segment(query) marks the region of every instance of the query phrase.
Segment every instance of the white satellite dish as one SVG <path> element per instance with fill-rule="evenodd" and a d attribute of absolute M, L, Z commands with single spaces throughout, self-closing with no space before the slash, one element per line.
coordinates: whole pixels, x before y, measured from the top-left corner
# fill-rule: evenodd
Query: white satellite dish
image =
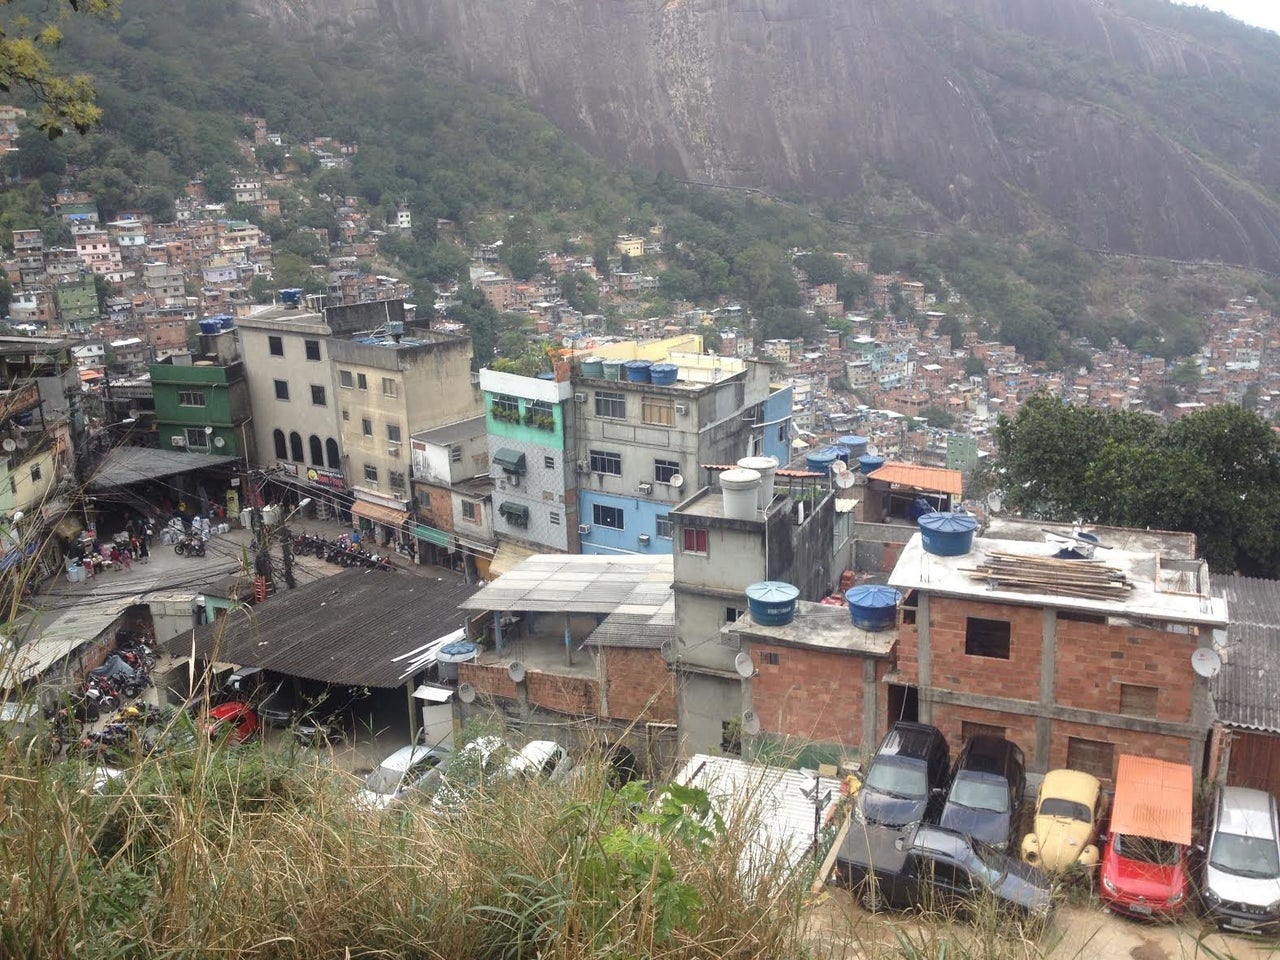
<path fill-rule="evenodd" d="M 137 420 L 140 415 L 139 411 L 135 408 L 129 408 L 128 415 L 130 419 Z"/>
<path fill-rule="evenodd" d="M 10 453 L 17 449 L 17 442 L 11 438 L 5 438 L 0 446 L 2 446 L 5 452 Z"/>
<path fill-rule="evenodd" d="M 761 724 L 758 716 L 754 710 L 748 709 L 742 713 L 742 728 L 745 733 L 751 736 L 756 736 L 760 734 L 761 730 Z"/>
<path fill-rule="evenodd" d="M 748 652 L 742 651 L 735 656 L 734 667 L 739 676 L 745 679 L 749 679 L 757 674 L 754 662 Z"/>
<path fill-rule="evenodd" d="M 1191 657 L 1191 664 L 1194 672 L 1199 676 L 1207 679 L 1215 677 L 1220 671 L 1222 666 L 1221 658 L 1216 651 L 1208 647 L 1196 648 Z"/>
<path fill-rule="evenodd" d="M 993 491 L 986 496 L 986 504 L 989 511 L 993 514 L 999 514 L 1003 506 L 1003 495 L 998 491 Z"/>
<path fill-rule="evenodd" d="M 873 443 L 869 443 L 866 448 L 866 452 L 868 456 L 874 456 L 878 455 L 878 447 Z"/>
<path fill-rule="evenodd" d="M 855 475 L 851 472 L 846 470 L 835 474 L 834 479 L 835 485 L 841 489 L 847 489 L 855 485 L 856 481 Z"/>
<path fill-rule="evenodd" d="M 220 436 L 214 438 L 213 442 L 214 446 L 220 449 L 225 446 L 225 439 Z"/>
<path fill-rule="evenodd" d="M 674 646 L 671 640 L 664 640 L 660 645 L 659 650 L 663 660 L 668 664 L 672 664 L 675 659 L 675 653 Z"/>
<path fill-rule="evenodd" d="M 685 481 L 682 474 L 677 473 L 671 476 L 668 482 L 673 489 L 679 489 L 683 486 Z"/>
<path fill-rule="evenodd" d="M 463 682 L 458 689 L 458 696 L 460 701 L 468 704 L 473 702 L 476 698 L 476 691 L 473 685 L 468 682 Z"/>
<path fill-rule="evenodd" d="M 513 660 L 508 666 L 507 670 L 509 678 L 516 683 L 522 682 L 525 679 L 526 671 L 521 661 Z"/>

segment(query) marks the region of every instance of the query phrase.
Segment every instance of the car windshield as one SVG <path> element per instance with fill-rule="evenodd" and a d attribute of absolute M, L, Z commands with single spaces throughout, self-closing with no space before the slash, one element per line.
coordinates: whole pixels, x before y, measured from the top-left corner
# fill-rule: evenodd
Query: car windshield
<path fill-rule="evenodd" d="M 971 874 L 982 879 L 989 885 L 994 885 L 1002 878 L 1007 870 L 1007 858 L 988 843 L 982 841 L 974 840 L 973 845 L 977 858 L 977 862 L 971 865 L 970 870 Z"/>
<path fill-rule="evenodd" d="M 868 772 L 865 786 L 892 796 L 907 799 L 917 799 L 927 794 L 927 783 L 926 768 L 922 763 L 889 757 L 882 757 L 873 762 Z"/>
<path fill-rule="evenodd" d="M 394 794 L 399 788 L 405 775 L 403 770 L 389 767 L 382 765 L 369 774 L 365 781 L 365 788 L 371 792 L 386 795 Z"/>
<path fill-rule="evenodd" d="M 1181 847 L 1177 844 L 1167 841 L 1132 835 L 1117 834 L 1114 843 L 1116 854 L 1130 860 L 1154 865 L 1167 866 L 1177 865 L 1181 856 Z"/>
<path fill-rule="evenodd" d="M 953 803 L 972 809 L 1001 813 L 1008 812 L 1008 787 L 1004 782 L 980 776 L 974 776 L 960 773 L 951 788 L 949 800 Z"/>
<path fill-rule="evenodd" d="M 1087 823 L 1091 822 L 1092 818 L 1089 808 L 1080 802 L 1059 798 L 1048 797 L 1042 800 L 1039 812 L 1041 816 L 1066 818 Z"/>
<path fill-rule="evenodd" d="M 1219 831 L 1213 840 L 1209 861 L 1211 865 L 1217 869 L 1241 876 L 1267 878 L 1280 876 L 1280 851 L 1275 840 L 1247 836 Z"/>

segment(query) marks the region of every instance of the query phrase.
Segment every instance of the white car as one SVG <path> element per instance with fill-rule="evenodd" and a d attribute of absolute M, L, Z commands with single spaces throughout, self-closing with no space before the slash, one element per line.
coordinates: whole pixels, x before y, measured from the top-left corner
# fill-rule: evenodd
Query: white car
<path fill-rule="evenodd" d="M 401 800 L 412 790 L 429 785 L 431 781 L 440 779 L 442 767 L 452 754 L 441 746 L 409 745 L 397 750 L 382 761 L 377 768 L 368 775 L 357 797 L 357 802 L 361 805 L 377 809 L 384 809 Z"/>
<path fill-rule="evenodd" d="M 432 799 L 432 806 L 439 811 L 464 804 L 468 794 L 486 778 L 497 770 L 499 762 L 509 755 L 509 746 L 498 736 L 484 736 L 471 741 L 455 754 L 444 773 L 439 787 Z"/>
<path fill-rule="evenodd" d="M 509 759 L 504 772 L 509 776 L 542 776 L 552 782 L 560 783 L 568 778 L 574 766 L 573 761 L 564 747 L 553 741 L 545 740 L 535 740 L 525 745 L 518 754 Z"/>

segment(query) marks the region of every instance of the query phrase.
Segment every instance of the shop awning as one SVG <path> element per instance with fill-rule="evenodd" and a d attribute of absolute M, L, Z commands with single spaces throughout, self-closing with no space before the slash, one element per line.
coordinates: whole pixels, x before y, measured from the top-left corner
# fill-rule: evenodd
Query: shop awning
<path fill-rule="evenodd" d="M 506 448 L 500 448 L 493 454 L 492 462 L 505 472 L 511 473 L 524 474 L 526 470 L 526 459 L 525 454 Z"/>
<path fill-rule="evenodd" d="M 416 523 L 410 523 L 407 528 L 411 534 L 418 539 L 440 546 L 448 547 L 450 543 L 450 536 L 445 532 L 430 526 Z"/>
<path fill-rule="evenodd" d="M 354 516 L 364 518 L 387 526 L 398 527 L 408 519 L 408 515 L 406 511 L 384 506 L 366 501 L 357 498 L 352 504 L 351 511 Z"/>
<path fill-rule="evenodd" d="M 499 507 L 499 514 L 505 518 L 508 522 L 516 526 L 527 527 L 529 518 L 529 509 L 526 505 L 510 502 L 502 502 Z"/>
<path fill-rule="evenodd" d="M 99 493 L 143 482 L 216 467 L 230 467 L 237 463 L 236 457 L 218 455 L 176 452 L 152 448 L 134 447 L 116 447 L 108 453 L 94 471 L 87 484 L 89 491 Z"/>
<path fill-rule="evenodd" d="M 515 545 L 508 542 L 500 542 L 489 568 L 489 579 L 493 580 L 510 570 L 524 560 L 536 554 L 536 550 Z"/>

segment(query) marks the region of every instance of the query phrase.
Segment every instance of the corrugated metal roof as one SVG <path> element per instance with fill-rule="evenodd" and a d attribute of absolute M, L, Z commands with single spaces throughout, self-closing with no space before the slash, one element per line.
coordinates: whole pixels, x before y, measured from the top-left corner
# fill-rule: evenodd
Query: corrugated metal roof
<path fill-rule="evenodd" d="M 235 463 L 238 458 L 221 455 L 181 453 L 153 448 L 122 446 L 111 450 L 94 471 L 86 484 L 91 491 L 105 491 L 132 484 L 207 468 Z"/>
<path fill-rule="evenodd" d="M 1227 645 L 1221 650 L 1222 668 L 1209 682 L 1219 720 L 1226 725 L 1280 733 L 1280 581 L 1216 575 L 1210 581 L 1212 594 L 1226 601 L 1230 618 L 1227 628 Z"/>
<path fill-rule="evenodd" d="M 674 595 L 669 584 L 645 584 L 638 586 L 621 606 L 605 619 L 586 641 L 590 645 L 621 647 L 657 648 L 665 641 L 675 639 Z"/>
<path fill-rule="evenodd" d="M 1193 771 L 1190 765 L 1165 761 L 1153 758 L 1122 754 L 1118 761 L 1110 826 L 1111 832 L 1152 838 L 1185 845 L 1191 844 L 1192 832 Z"/>
<path fill-rule="evenodd" d="M 868 475 L 868 480 L 877 480 L 928 491 L 944 493 L 956 496 L 962 496 L 962 473 L 958 470 L 901 463 L 886 463 Z"/>
<path fill-rule="evenodd" d="M 394 688 L 405 682 L 402 656 L 461 626 L 467 618 L 458 606 L 478 589 L 464 582 L 352 567 L 334 575 L 279 593 L 261 605 L 235 611 L 194 631 L 194 654 L 229 663 L 260 666 L 289 675 L 326 682 Z M 175 655 L 192 654 L 193 634 L 182 633 L 170 643 Z"/>
<path fill-rule="evenodd" d="M 640 588 L 649 585 L 660 585 L 669 591 L 673 578 L 671 556 L 621 556 L 538 554 L 523 560 L 461 604 L 467 610 L 585 613 L 611 614 L 635 595 L 637 602 L 649 606 L 642 598 L 650 595 Z"/>

